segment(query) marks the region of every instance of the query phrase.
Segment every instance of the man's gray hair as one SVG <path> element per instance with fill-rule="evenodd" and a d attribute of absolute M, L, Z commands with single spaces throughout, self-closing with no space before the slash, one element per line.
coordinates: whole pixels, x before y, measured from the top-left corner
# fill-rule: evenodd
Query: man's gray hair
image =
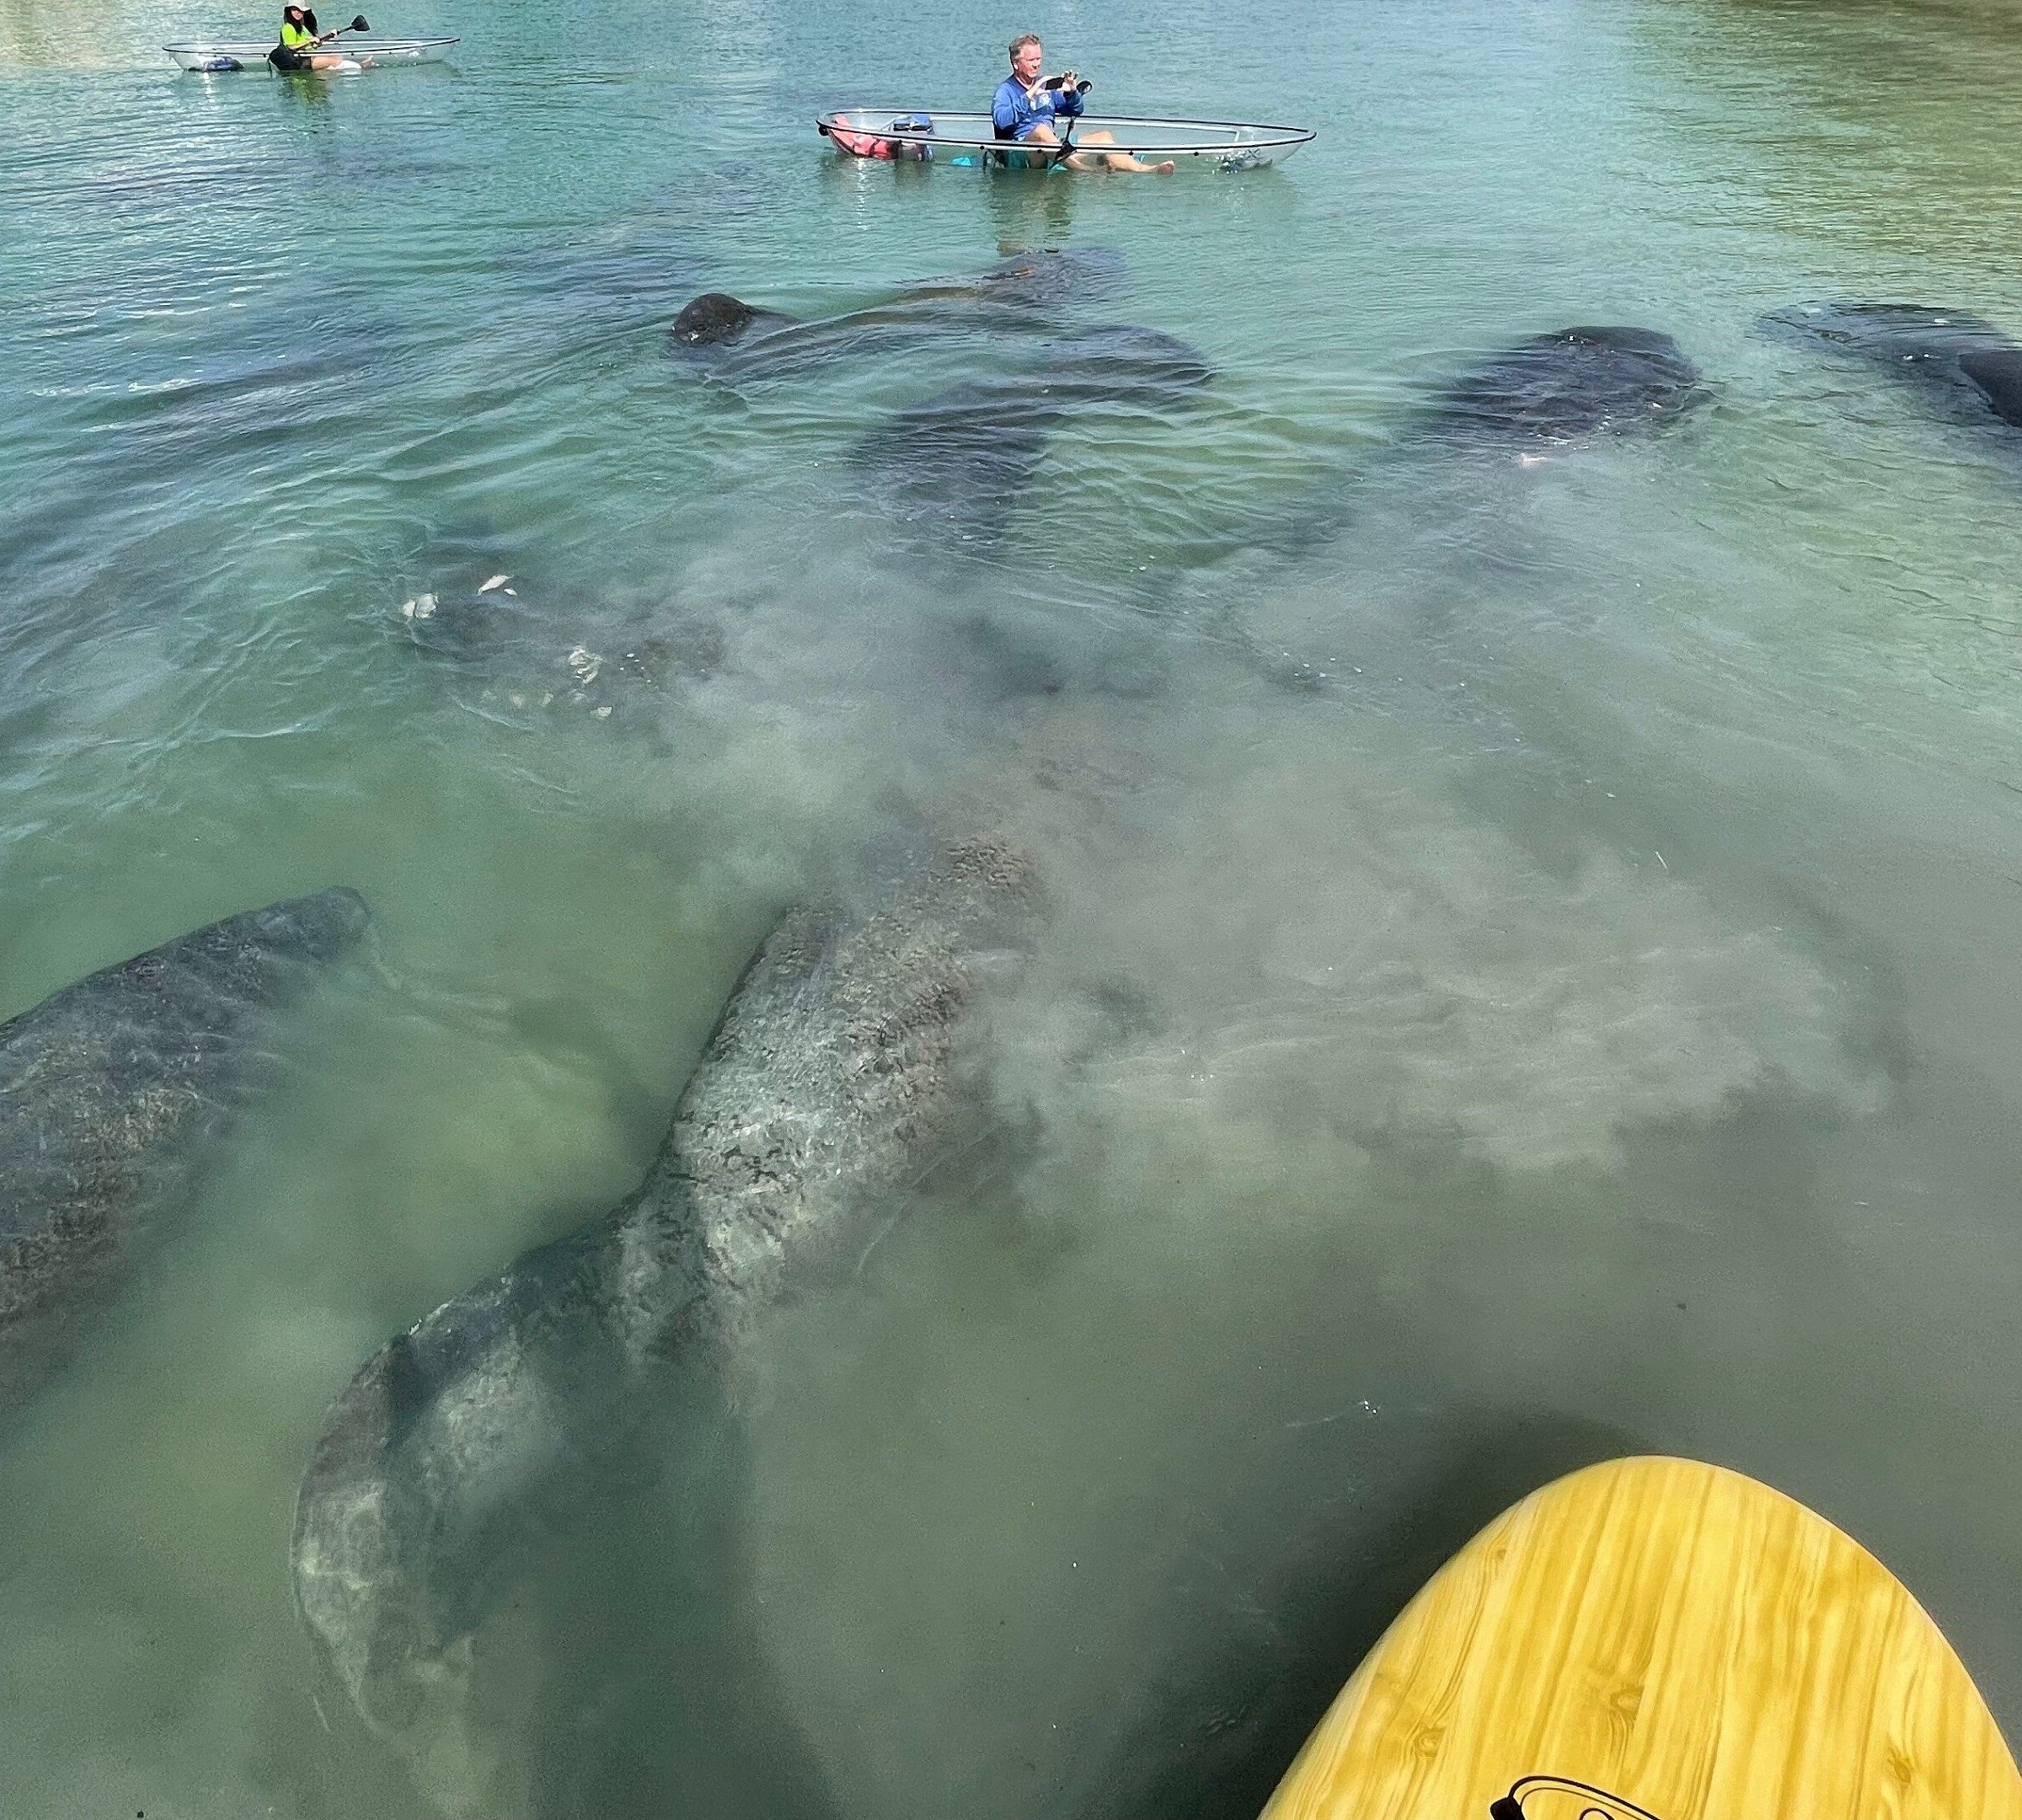
<path fill-rule="evenodd" d="M 1015 62 L 1021 50 L 1027 46 L 1039 44 L 1040 40 L 1037 34 L 1025 32 L 1011 40 L 1008 52 L 1012 61 Z"/>

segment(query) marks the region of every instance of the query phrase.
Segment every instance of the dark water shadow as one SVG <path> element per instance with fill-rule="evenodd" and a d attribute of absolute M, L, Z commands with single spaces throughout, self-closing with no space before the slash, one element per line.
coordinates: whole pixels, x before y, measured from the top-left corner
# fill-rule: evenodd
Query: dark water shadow
<path fill-rule="evenodd" d="M 524 1579 L 486 1661 L 481 1654 L 473 1685 L 478 1723 L 524 1753 L 527 1772 L 527 1812 L 542 1820 L 607 1820 L 607 1817 L 705 1813 L 727 1820 L 822 1820 L 837 1812 L 826 1780 L 758 1639 L 751 1550 L 752 1479 L 749 1432 L 736 1413 L 682 1406 L 680 1399 L 662 1410 L 627 1475 L 613 1475 L 580 1501 L 577 1520 Z M 538 1685 L 518 1681 L 527 1662 L 538 1662 Z"/>
<path fill-rule="evenodd" d="M 1212 1631 L 1189 1635 L 1151 1671 L 1105 1749 L 1058 1803 L 1058 1817 L 1100 1815 L 1106 1820 L 1253 1820 L 1348 1677 L 1431 1576 L 1497 1514 L 1543 1485 L 1585 1465 L 1650 1450 L 1641 1438 L 1607 1423 L 1539 1412 L 1476 1416 L 1455 1421 L 1441 1451 L 1450 1462 L 1383 1509 L 1300 1502 L 1297 1494 L 1313 1481 L 1294 1473 L 1282 1483 L 1276 1509 L 1250 1516 L 1244 1525 L 1258 1566 L 1246 1583 L 1217 1588 Z"/>

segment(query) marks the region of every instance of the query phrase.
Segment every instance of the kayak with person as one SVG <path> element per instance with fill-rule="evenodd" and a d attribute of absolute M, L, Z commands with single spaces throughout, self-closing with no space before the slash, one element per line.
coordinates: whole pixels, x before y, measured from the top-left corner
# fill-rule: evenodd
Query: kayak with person
<path fill-rule="evenodd" d="M 1064 162 L 1070 169 L 1089 170 L 1101 168 L 1136 174 L 1172 174 L 1176 167 L 1171 158 L 1149 164 L 1125 150 L 1107 151 L 1099 154 L 1073 149 L 1073 120 L 1083 114 L 1089 83 L 1071 71 L 1052 78 L 1041 78 L 1044 58 L 1042 42 L 1037 35 L 1028 31 L 1012 40 L 1009 48 L 1011 71 L 995 92 L 991 117 L 997 140 L 1026 146 L 1068 148 L 1064 158 L 1051 155 L 1044 163 Z M 1114 134 L 1099 129 L 1083 135 L 1079 145 L 1115 147 Z M 1057 130 L 1056 121 L 1068 123 Z"/>
<path fill-rule="evenodd" d="M 309 8 L 294 3 L 285 6 L 277 42 L 271 43 L 216 40 L 164 45 L 166 54 L 183 70 L 207 75 L 263 68 L 285 72 L 352 73 L 387 66 L 436 62 L 459 40 L 453 37 L 421 39 L 364 38 L 372 29 L 361 13 L 345 24 L 324 32 Z"/>
<path fill-rule="evenodd" d="M 267 61 L 275 69 L 286 72 L 307 71 L 328 72 L 370 67 L 370 58 L 354 58 L 338 52 L 324 52 L 319 47 L 335 40 L 338 32 L 320 33 L 313 11 L 293 3 L 284 5 L 278 42 L 267 54 Z"/>
<path fill-rule="evenodd" d="M 863 106 L 831 110 L 816 116 L 816 129 L 848 158 L 926 163 L 942 158 L 955 166 L 1045 172 L 1071 170 L 1170 174 L 1182 161 L 1228 173 L 1260 170 L 1281 162 L 1317 136 L 1312 129 L 1265 123 L 1106 115 L 1099 125 L 1086 116 L 1086 97 L 1093 84 L 1073 71 L 1043 78 L 1044 47 L 1036 34 L 1023 33 L 1010 43 L 1011 69 L 985 111 Z"/>

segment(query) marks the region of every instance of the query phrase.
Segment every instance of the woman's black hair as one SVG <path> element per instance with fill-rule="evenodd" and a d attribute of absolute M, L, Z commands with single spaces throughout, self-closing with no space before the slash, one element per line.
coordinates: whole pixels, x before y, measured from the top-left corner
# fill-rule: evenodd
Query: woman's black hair
<path fill-rule="evenodd" d="M 313 35 L 320 31 L 314 11 L 305 5 L 302 9 L 305 28 Z"/>

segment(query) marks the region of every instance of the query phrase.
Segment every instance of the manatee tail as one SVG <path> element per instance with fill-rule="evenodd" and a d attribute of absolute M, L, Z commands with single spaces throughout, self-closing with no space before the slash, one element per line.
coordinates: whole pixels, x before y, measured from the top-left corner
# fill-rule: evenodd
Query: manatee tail
<path fill-rule="evenodd" d="M 619 1456 L 639 1404 L 638 1371 L 607 1320 L 613 1217 L 524 1256 L 497 1277 L 439 1309 L 369 1359 L 331 1408 L 298 1495 L 292 1548 L 293 1587 L 303 1625 L 369 1728 L 397 1741 L 437 1789 L 471 1785 L 475 1752 L 468 1707 L 472 1637 L 506 1586 L 554 1536 L 567 1530 L 572 1502 Z"/>

